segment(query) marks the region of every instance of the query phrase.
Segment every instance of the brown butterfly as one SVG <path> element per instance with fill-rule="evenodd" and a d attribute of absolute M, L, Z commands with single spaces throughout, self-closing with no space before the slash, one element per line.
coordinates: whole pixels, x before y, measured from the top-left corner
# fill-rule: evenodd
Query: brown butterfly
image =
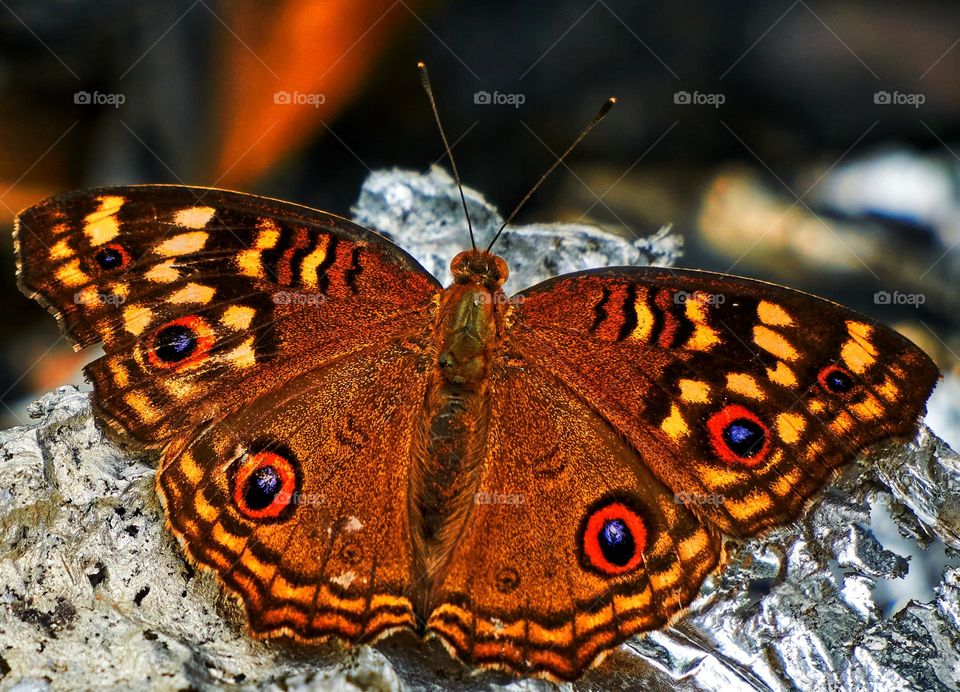
<path fill-rule="evenodd" d="M 445 289 L 396 244 L 345 219 L 285 202 L 215 189 L 153 185 L 104 188 L 59 196 L 28 209 L 17 219 L 16 244 L 21 289 L 47 306 L 79 349 L 102 341 L 106 355 L 87 367 L 96 413 L 109 428 L 161 453 L 156 481 L 170 527 L 192 560 L 213 570 L 229 591 L 241 597 L 254 636 L 369 643 L 401 629 L 439 638 L 456 657 L 473 665 L 573 680 L 629 636 L 663 626 L 684 610 L 722 558 L 722 535 L 745 537 L 791 520 L 837 468 L 873 442 L 913 433 L 939 372 L 928 356 L 898 334 L 834 303 L 762 282 L 706 272 L 633 267 L 601 269 L 560 276 L 507 298 L 500 288 L 509 273 L 504 259 L 474 247 L 452 260 L 453 284 Z"/>

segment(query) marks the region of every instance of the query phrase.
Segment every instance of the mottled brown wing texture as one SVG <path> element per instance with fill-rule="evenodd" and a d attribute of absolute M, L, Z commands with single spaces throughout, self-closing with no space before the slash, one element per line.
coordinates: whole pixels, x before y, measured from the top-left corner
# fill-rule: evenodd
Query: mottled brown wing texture
<path fill-rule="evenodd" d="M 339 217 L 284 202 L 214 189 L 151 185 L 97 189 L 58 196 L 24 211 L 17 219 L 15 244 L 21 290 L 49 308 L 78 349 L 102 341 L 106 354 L 86 370 L 95 387 L 94 403 L 105 423 L 155 448 L 248 405 L 257 396 L 324 362 L 424 323 L 424 315 L 439 286 L 412 258 L 384 238 Z"/>
<path fill-rule="evenodd" d="M 469 663 L 558 679 L 572 679 L 631 634 L 660 627 L 692 600 L 705 576 L 717 566 L 721 550 L 719 535 L 681 503 L 676 503 L 669 487 L 655 477 L 638 452 L 582 397 L 541 365 L 541 353 L 520 356 L 514 353 L 509 365 L 495 367 L 489 383 L 490 417 L 484 461 L 471 512 L 434 595 L 436 605 L 427 621 L 428 632 L 439 637 L 455 655 Z M 612 548 L 601 537 L 611 532 L 626 539 Z"/>
<path fill-rule="evenodd" d="M 858 451 L 882 439 L 913 434 L 939 372 L 928 356 L 898 333 L 831 302 L 758 281 L 703 272 L 645 268 L 613 268 L 563 276 L 523 291 L 515 301 L 509 346 L 551 373 L 619 433 L 666 488 L 703 520 L 728 533 L 744 537 L 794 517 L 835 468 L 852 459 Z"/>
<path fill-rule="evenodd" d="M 351 353 L 300 376 L 198 436 L 182 453 L 163 465 L 157 476 L 157 487 L 165 502 L 169 523 L 193 560 L 214 569 L 219 579 L 244 602 L 251 632 L 258 637 L 287 635 L 309 643 L 335 636 L 347 642 L 370 642 L 397 629 L 414 628 L 412 547 L 407 510 L 407 493 L 411 440 L 426 386 L 423 350 L 412 340 Z"/>

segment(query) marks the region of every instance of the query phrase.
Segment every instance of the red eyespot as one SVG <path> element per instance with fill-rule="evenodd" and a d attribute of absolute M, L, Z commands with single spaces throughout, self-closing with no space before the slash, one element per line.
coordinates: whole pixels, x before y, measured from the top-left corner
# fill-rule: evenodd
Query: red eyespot
<path fill-rule="evenodd" d="M 741 405 L 731 404 L 711 416 L 707 423 L 708 434 L 712 448 L 719 458 L 729 464 L 756 467 L 766 459 L 772 446 L 768 428 L 753 412 Z"/>
<path fill-rule="evenodd" d="M 255 520 L 271 520 L 285 518 L 293 509 L 299 484 L 298 468 L 293 460 L 292 454 L 274 451 L 262 451 L 247 456 L 236 470 L 233 479 L 233 498 L 235 506 L 247 518 Z"/>
<path fill-rule="evenodd" d="M 641 564 L 648 539 L 647 524 L 637 511 L 628 505 L 626 501 L 612 499 L 593 507 L 586 516 L 580 532 L 580 540 L 585 566 L 605 576 L 614 576 L 631 572 Z"/>
<path fill-rule="evenodd" d="M 832 394 L 844 394 L 852 390 L 856 385 L 856 381 L 851 373 L 847 370 L 835 364 L 831 364 L 823 368 L 818 375 L 818 382 L 825 391 Z"/>
<path fill-rule="evenodd" d="M 131 257 L 124 247 L 115 243 L 110 243 L 100 247 L 94 257 L 95 261 L 100 269 L 104 271 L 113 271 L 127 268 L 131 263 Z"/>
<path fill-rule="evenodd" d="M 197 316 L 187 316 L 167 323 L 154 332 L 147 351 L 149 361 L 152 366 L 165 369 L 180 368 L 199 362 L 205 358 L 214 344 L 215 339 L 213 331 L 206 320 Z"/>

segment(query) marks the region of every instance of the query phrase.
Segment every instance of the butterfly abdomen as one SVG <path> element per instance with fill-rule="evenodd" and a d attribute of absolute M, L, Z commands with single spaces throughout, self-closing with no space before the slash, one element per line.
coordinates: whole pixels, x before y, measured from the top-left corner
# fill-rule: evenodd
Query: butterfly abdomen
<path fill-rule="evenodd" d="M 411 473 L 410 511 L 412 532 L 415 536 L 421 576 L 432 575 L 440 570 L 462 527 L 462 522 L 469 512 L 479 480 L 480 463 L 486 434 L 487 402 L 485 394 L 442 383 L 427 393 L 429 415 L 425 428 L 418 432 L 423 442 L 414 446 L 423 452 L 414 462 Z"/>
<path fill-rule="evenodd" d="M 497 285 L 490 287 L 478 282 L 457 282 L 443 293 L 438 314 L 436 353 L 434 367 L 426 398 L 422 428 L 415 433 L 419 438 L 411 471 L 410 520 L 415 545 L 416 569 L 415 582 L 420 584 L 417 610 L 422 623 L 433 606 L 431 595 L 433 585 L 441 581 L 445 565 L 470 512 L 479 483 L 486 438 L 490 404 L 487 385 L 491 361 L 503 330 L 504 302 L 496 299 L 502 292 Z"/>

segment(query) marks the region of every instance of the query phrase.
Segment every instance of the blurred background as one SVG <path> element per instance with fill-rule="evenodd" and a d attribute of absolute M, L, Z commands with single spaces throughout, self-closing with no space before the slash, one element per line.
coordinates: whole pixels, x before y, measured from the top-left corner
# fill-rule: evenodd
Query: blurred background
<path fill-rule="evenodd" d="M 459 3 L 415 0 L 278 0 L 272 3 L 206 0 L 45 0 L 2 0 L 0 9 L 0 218 L 10 228 L 15 212 L 58 191 L 109 183 L 167 182 L 219 186 L 275 196 L 346 215 L 371 169 L 396 166 L 426 171 L 443 153 L 414 65 L 425 59 L 464 181 L 508 210 L 611 94 L 621 103 L 525 208 L 520 221 L 592 221 L 620 234 L 644 236 L 669 223 L 685 239 L 685 265 L 762 278 L 819 293 L 894 326 L 932 354 L 946 375 L 928 419 L 938 433 L 960 447 L 957 413 L 960 336 L 960 6 L 955 2 L 794 0 L 640 3 L 630 0 Z M 54 320 L 15 288 L 10 232 L 0 235 L 3 340 L 0 344 L 0 425 L 24 424 L 26 403 L 56 385 L 81 382 L 79 368 L 95 354 L 75 353 L 60 339 Z"/>

